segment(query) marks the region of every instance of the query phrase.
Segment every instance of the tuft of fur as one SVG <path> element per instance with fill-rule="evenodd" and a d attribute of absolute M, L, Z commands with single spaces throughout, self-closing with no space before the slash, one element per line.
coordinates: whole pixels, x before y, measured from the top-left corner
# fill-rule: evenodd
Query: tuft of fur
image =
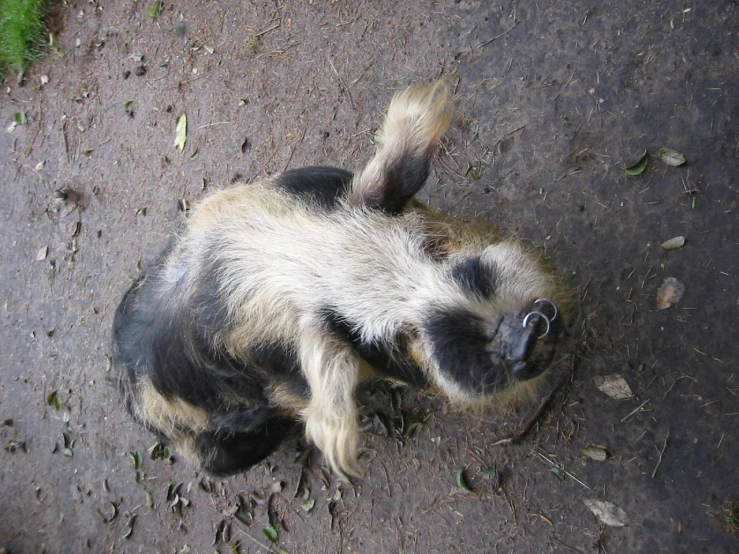
<path fill-rule="evenodd" d="M 548 366 L 563 328 L 563 317 L 555 312 L 562 296 L 558 284 L 531 253 L 487 228 L 470 225 L 427 208 L 412 198 L 426 181 L 434 151 L 452 116 L 447 86 L 409 88 L 394 96 L 380 132 L 376 154 L 356 176 L 338 168 L 314 167 L 291 170 L 253 184 L 237 186 L 212 194 L 193 209 L 186 227 L 142 280 L 134 284 L 121 301 L 114 320 L 115 359 L 128 408 L 140 423 L 165 436 L 205 470 L 220 476 L 243 471 L 266 456 L 290 433 L 292 421 L 304 423 L 306 437 L 320 449 L 329 465 L 340 475 L 358 475 L 359 434 L 355 391 L 363 380 L 384 379 L 436 389 L 457 406 L 473 409 L 516 401 Z"/>
<path fill-rule="evenodd" d="M 441 81 L 430 87 L 411 87 L 395 95 L 390 105 L 382 127 L 376 134 L 378 148 L 374 157 L 352 182 L 348 197 L 349 202 L 357 205 L 366 204 L 374 206 L 388 201 L 388 193 L 395 194 L 394 183 L 388 183 L 393 179 L 399 179 L 398 174 L 404 172 L 415 173 L 408 188 L 417 187 L 412 190 L 400 190 L 409 198 L 422 186 L 426 179 L 428 170 L 428 161 L 436 148 L 452 117 L 452 110 L 449 100 L 449 91 L 445 83 Z M 400 211 L 403 207 L 401 202 L 392 205 L 392 211 Z"/>

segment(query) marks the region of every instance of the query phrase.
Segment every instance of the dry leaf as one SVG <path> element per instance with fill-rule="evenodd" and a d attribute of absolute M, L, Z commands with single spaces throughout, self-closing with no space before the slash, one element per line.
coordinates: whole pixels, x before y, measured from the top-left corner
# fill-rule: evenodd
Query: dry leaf
<path fill-rule="evenodd" d="M 657 292 L 657 309 L 662 310 L 666 309 L 679 302 L 682 298 L 685 291 L 685 285 L 674 277 L 667 277 Z"/>
<path fill-rule="evenodd" d="M 678 249 L 685 245 L 685 236 L 677 236 L 667 240 L 661 244 L 661 248 L 668 250 Z"/>
<path fill-rule="evenodd" d="M 614 399 L 618 400 L 627 399 L 633 397 L 633 393 L 628 384 L 622 376 L 618 375 L 611 375 L 598 377 L 594 379 L 596 387 L 602 392 Z"/>
<path fill-rule="evenodd" d="M 177 119 L 175 146 L 180 152 L 184 152 L 184 148 L 187 141 L 187 119 L 185 113 Z"/>
<path fill-rule="evenodd" d="M 610 502 L 591 499 L 584 499 L 585 504 L 598 519 L 604 525 L 616 527 L 624 527 L 628 522 L 628 518 L 623 509 Z"/>
<path fill-rule="evenodd" d="M 669 166 L 676 167 L 684 164 L 686 161 L 685 157 L 680 153 L 672 149 L 668 148 L 663 148 L 659 150 L 658 155 L 662 162 Z"/>
<path fill-rule="evenodd" d="M 581 453 L 588 458 L 597 461 L 605 461 L 607 458 L 607 454 L 606 450 L 600 447 L 590 446 L 581 449 Z"/>

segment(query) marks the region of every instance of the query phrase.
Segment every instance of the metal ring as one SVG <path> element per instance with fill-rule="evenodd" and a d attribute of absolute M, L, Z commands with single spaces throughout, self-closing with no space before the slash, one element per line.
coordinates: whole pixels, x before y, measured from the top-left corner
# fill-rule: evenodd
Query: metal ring
<path fill-rule="evenodd" d="M 537 315 L 541 317 L 545 320 L 547 326 L 546 331 L 537 338 L 540 339 L 548 335 L 550 331 L 550 320 L 546 315 L 541 312 L 537 311 L 532 311 L 525 316 L 523 320 L 523 327 L 525 328 L 527 325 L 530 317 Z"/>
<path fill-rule="evenodd" d="M 554 313 L 553 318 L 552 316 L 551 321 L 553 321 L 557 318 L 558 314 L 558 310 L 557 307 L 554 302 L 546 298 L 541 298 L 536 300 L 535 300 L 533 304 L 535 305 L 538 303 L 542 302 L 547 303 L 553 307 Z"/>

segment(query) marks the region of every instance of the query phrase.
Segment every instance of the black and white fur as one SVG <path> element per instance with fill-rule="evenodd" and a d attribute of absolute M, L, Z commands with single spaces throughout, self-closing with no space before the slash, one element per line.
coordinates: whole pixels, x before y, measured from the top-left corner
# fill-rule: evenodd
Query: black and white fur
<path fill-rule="evenodd" d="M 311 167 L 289 171 L 256 183 L 237 186 L 210 195 L 193 210 L 183 234 L 174 240 L 158 262 L 123 297 L 114 320 L 114 339 L 122 389 L 129 410 L 146 427 L 168 438 L 180 451 L 211 474 L 226 475 L 244 470 L 274 451 L 296 420 L 305 423 L 305 433 L 339 474 L 356 473 L 359 436 L 355 392 L 361 380 L 385 378 L 439 390 L 457 405 L 477 405 L 517 388 L 522 382 L 540 374 L 549 365 L 562 325 L 553 300 L 559 293 L 551 277 L 520 246 L 425 208 L 411 198 L 425 183 L 436 146 L 451 117 L 447 87 L 441 84 L 425 88 L 411 88 L 395 95 L 378 136 L 379 147 L 373 159 L 356 175 L 332 167 Z"/>

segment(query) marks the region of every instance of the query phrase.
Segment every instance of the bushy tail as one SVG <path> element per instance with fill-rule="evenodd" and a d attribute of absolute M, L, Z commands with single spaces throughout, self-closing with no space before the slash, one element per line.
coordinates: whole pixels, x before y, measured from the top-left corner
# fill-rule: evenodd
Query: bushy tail
<path fill-rule="evenodd" d="M 375 156 L 361 172 L 353 179 L 349 196 L 350 202 L 393 213 L 401 212 L 405 204 L 424 184 L 428 175 L 431 157 L 452 116 L 448 87 L 442 80 L 429 87 L 411 87 L 395 95 L 390 105 L 382 127 L 378 133 L 378 149 Z"/>

